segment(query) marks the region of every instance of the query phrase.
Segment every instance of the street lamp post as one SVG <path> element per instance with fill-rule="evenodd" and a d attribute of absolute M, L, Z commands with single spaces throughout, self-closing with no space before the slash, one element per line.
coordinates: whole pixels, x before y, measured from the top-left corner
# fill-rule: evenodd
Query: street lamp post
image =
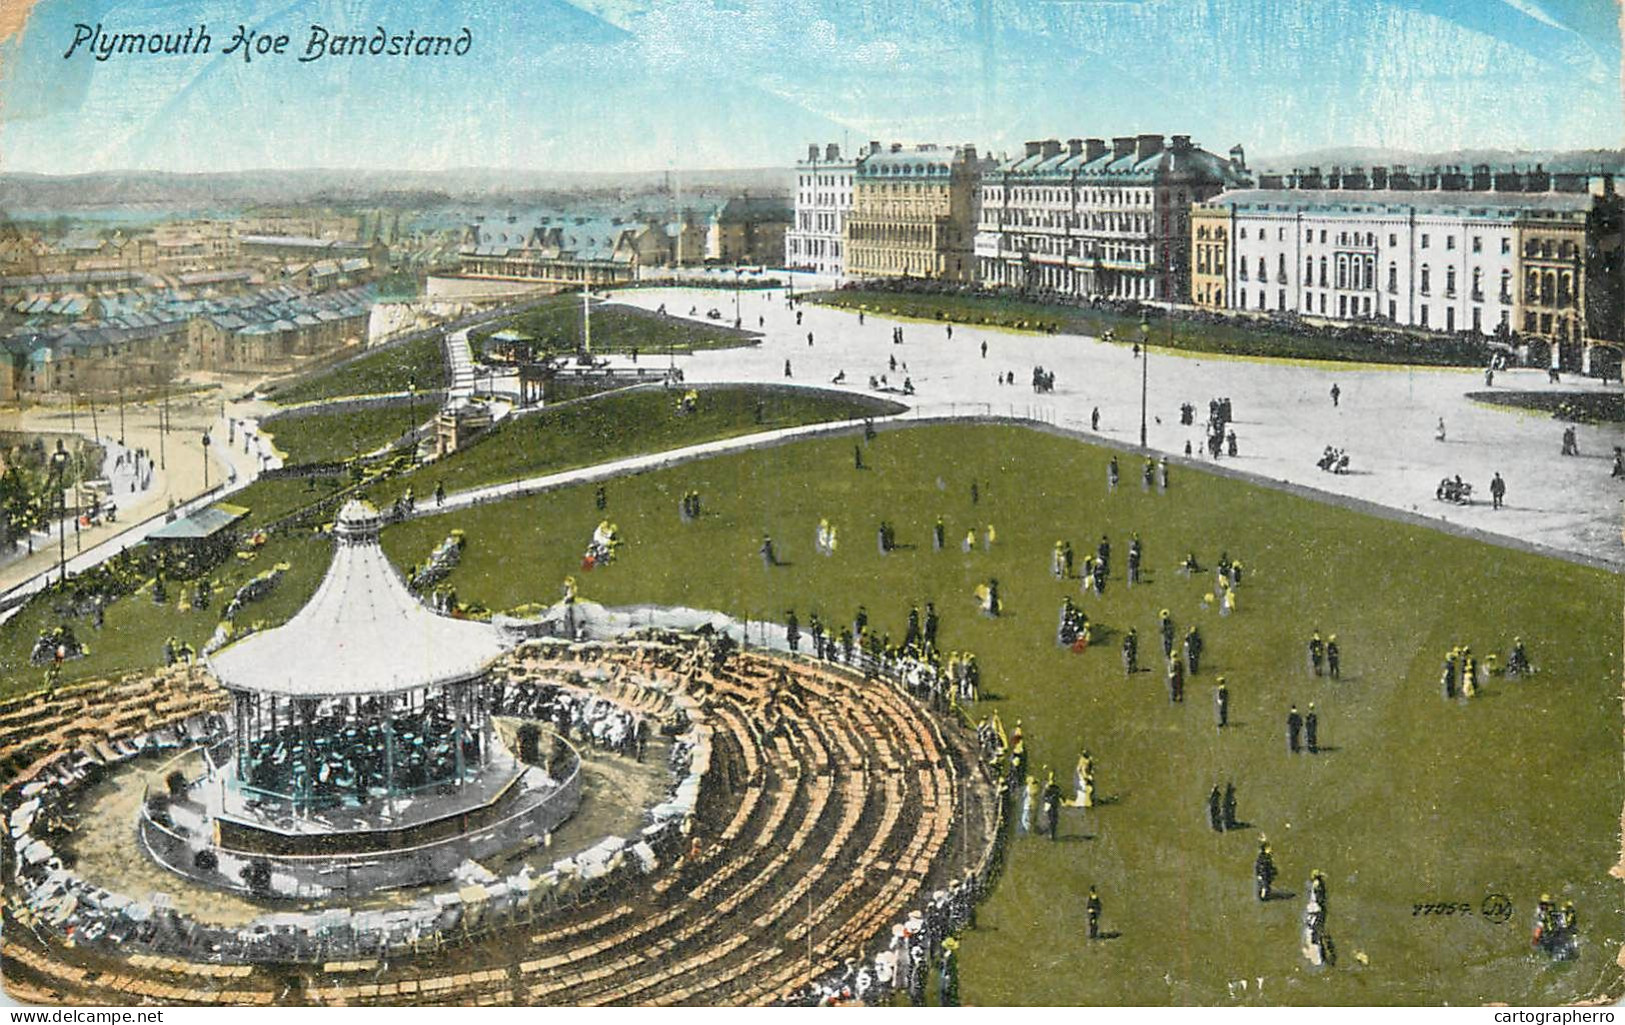
<path fill-rule="evenodd" d="M 204 491 L 207 492 L 209 485 L 209 448 L 212 440 L 209 431 L 205 430 L 202 434 L 201 439 L 203 454 Z"/>
<path fill-rule="evenodd" d="M 55 489 L 58 497 L 59 517 L 59 583 L 65 585 L 65 535 L 66 511 L 65 474 L 69 457 L 64 448 L 63 442 L 59 437 L 55 450 L 50 459 L 52 475 L 55 480 Z"/>
<path fill-rule="evenodd" d="M 741 297 L 741 291 L 743 270 L 736 267 L 735 272 L 736 328 L 742 328 Z"/>
<path fill-rule="evenodd" d="M 1148 350 L 1149 324 L 1143 314 L 1139 327 L 1141 340 L 1140 349 L 1140 357 L 1142 365 L 1142 400 L 1140 434 L 1140 447 L 1147 448 L 1147 408 L 1148 386 Z"/>
<path fill-rule="evenodd" d="M 125 445 L 126 437 L 125 425 L 124 402 L 122 383 L 120 383 L 117 390 L 119 406 L 119 443 L 121 447 Z"/>
<path fill-rule="evenodd" d="M 418 448 L 415 437 L 417 426 L 415 415 L 415 400 L 416 390 L 415 377 L 408 380 L 409 404 L 409 421 L 408 431 L 411 461 L 411 465 L 416 466 Z"/>

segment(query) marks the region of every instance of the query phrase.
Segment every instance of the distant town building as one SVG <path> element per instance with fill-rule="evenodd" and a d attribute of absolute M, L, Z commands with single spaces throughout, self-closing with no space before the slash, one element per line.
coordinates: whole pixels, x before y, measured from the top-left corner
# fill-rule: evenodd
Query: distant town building
<path fill-rule="evenodd" d="M 460 254 L 460 276 L 534 283 L 561 288 L 587 286 L 598 287 L 623 284 L 635 280 L 641 267 L 659 265 L 667 261 L 669 232 L 645 222 L 577 217 L 560 223 L 524 227 L 502 223 L 482 223 L 469 227 Z"/>
<path fill-rule="evenodd" d="M 993 168 L 994 161 L 979 156 L 975 146 L 946 147 L 922 144 L 908 150 L 896 142 L 884 151 L 878 141 L 871 141 L 854 174 L 852 207 L 845 224 L 844 241 L 845 274 L 854 278 L 915 277 L 967 283 L 974 281 L 976 269 L 973 246 L 977 215 L 978 189 L 983 174 Z"/>
<path fill-rule="evenodd" d="M 821 148 L 818 144 L 809 144 L 807 159 L 797 162 L 794 221 L 786 237 L 784 261 L 786 267 L 840 278 L 844 276 L 843 237 L 847 217 L 852 209 L 854 181 L 859 161 L 857 153 L 842 157 L 838 143 L 830 143 Z"/>
<path fill-rule="evenodd" d="M 777 264 L 784 256 L 786 235 L 790 228 L 793 215 L 791 205 L 783 199 L 745 196 L 727 199 L 712 215 L 709 224 L 706 252 L 707 262 L 729 266 Z"/>
<path fill-rule="evenodd" d="M 1188 301 L 1190 294 L 1190 207 L 1224 190 L 1249 183 L 1242 149 L 1236 146 L 1228 159 L 1199 148 L 1185 135 L 1142 134 L 1105 140 L 1096 138 L 1027 142 L 1023 153 L 984 177 L 975 250 L 979 279 L 989 285 L 1111 299 Z"/>
<path fill-rule="evenodd" d="M 1506 171 L 1480 166 L 1466 172 L 1452 166 L 1415 173 L 1406 168 L 1310 169 L 1260 176 L 1260 188 L 1231 190 L 1191 209 L 1193 302 L 1209 308 L 1306 316 L 1340 322 L 1369 321 L 1434 331 L 1516 339 L 1547 352 L 1553 367 L 1598 372 L 1618 365 L 1617 344 L 1594 353 L 1594 342 L 1618 342 L 1621 333 L 1618 299 L 1588 302 L 1588 292 L 1620 296 L 1619 262 L 1607 260 L 1609 230 L 1617 239 L 1620 201 L 1609 177 Z"/>

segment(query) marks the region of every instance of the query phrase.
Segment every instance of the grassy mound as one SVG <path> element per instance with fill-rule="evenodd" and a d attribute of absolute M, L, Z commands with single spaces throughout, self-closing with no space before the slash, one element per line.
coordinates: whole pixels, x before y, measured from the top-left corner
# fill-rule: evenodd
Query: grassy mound
<path fill-rule="evenodd" d="M 1622 787 L 1617 576 L 1176 467 L 1170 494 L 1142 493 L 1132 459 L 1117 495 L 1105 494 L 1105 450 L 1019 428 L 959 425 L 886 431 L 867 450 L 868 471 L 853 470 L 850 436 L 707 460 L 612 483 L 606 514 L 583 487 L 400 525 L 385 531 L 385 546 L 399 565 L 421 559 L 454 526 L 468 532 L 464 560 L 448 581 L 462 599 L 500 608 L 555 600 L 564 575 L 577 575 L 585 599 L 679 603 L 779 621 L 787 608 L 839 624 L 864 603 L 876 628 L 900 640 L 910 602 L 936 601 L 944 647 L 977 652 L 988 689 L 1007 726 L 1022 718 L 1035 769 L 1055 766 L 1069 798 L 1071 767 L 1085 746 L 1095 757 L 1102 807 L 1064 812 L 1060 839 L 1014 837 L 1006 870 L 963 947 L 965 1000 L 972 1003 L 1555 1003 L 1620 992 L 1616 954 L 1625 933 L 1616 863 Z M 1102 631 L 1098 646 L 1077 655 L 1055 646 L 1058 606 L 1079 585 L 1049 576 L 1050 546 L 1069 537 L 1081 554 L 1107 533 L 1113 542 L 1114 574 L 1104 598 L 1078 598 Z M 1208 654 L 1182 705 L 1170 705 L 1161 673 L 1124 676 L 1117 649 L 1123 630 L 1139 629 L 1143 664 L 1156 665 L 1158 610 L 1203 630 Z M 1444 701 L 1437 681 L 1443 654 L 1456 643 L 1503 654 L 1517 634 L 1527 641 L 1539 675 L 1521 682 L 1494 676 L 1473 701 Z M 1583 925 L 1579 959 L 1557 964 L 1529 950 L 1529 925 L 1540 892 L 1576 901 Z M 1305 879 L 1318 867 L 1329 877 L 1329 929 L 1341 958 L 1333 969 L 1311 969 L 1299 951 Z M 1225 618 L 1200 606 L 1214 579 L 1175 572 L 1188 550 L 1209 567 L 1223 550 L 1247 566 L 1236 615 Z M 1269 834 L 1288 898 L 1260 905 L 1249 892 L 1258 834 Z M 578 560 L 594 525 L 607 514 L 626 538 L 618 563 L 584 574 Z M 1306 671 L 1305 642 L 1314 628 L 1339 635 L 1344 679 L 1316 679 Z M 1287 754 L 1284 721 L 1290 703 L 1319 712 L 1322 754 Z M 1245 830 L 1217 835 L 1205 820 L 1208 788 L 1234 781 Z M 1101 890 L 1109 941 L 1083 941 L 1084 898 L 1091 883 Z M 975 612 L 972 589 L 992 576 L 1000 581 L 1008 614 L 994 621 Z M 1146 584 L 1125 588 L 1121 569 L 1131 531 L 1146 542 Z M 1215 729 L 1212 692 L 1216 675 L 1229 678 L 1231 727 Z M 678 498 L 691 487 L 702 492 L 706 515 L 697 525 L 679 523 Z M 821 516 L 841 530 L 835 557 L 816 555 L 813 534 Z M 991 551 L 960 552 L 959 539 L 992 523 L 999 537 Z M 878 556 L 874 528 L 887 517 L 905 549 Z M 1478 912 L 1491 894 L 1510 897 L 1514 917 L 1500 923 Z M 790 565 L 765 569 L 757 548 L 769 533 Z M 1414 915 L 1417 903 L 1467 903 L 1472 914 Z M 933 552 L 929 527 L 940 513 L 948 523 L 949 551 Z"/>

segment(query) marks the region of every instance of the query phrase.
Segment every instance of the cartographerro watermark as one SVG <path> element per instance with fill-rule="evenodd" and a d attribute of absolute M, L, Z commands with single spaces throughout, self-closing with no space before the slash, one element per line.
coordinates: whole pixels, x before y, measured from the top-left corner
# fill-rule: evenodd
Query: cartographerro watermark
<path fill-rule="evenodd" d="M 453 34 L 425 32 L 413 28 L 403 33 L 390 31 L 380 24 L 369 32 L 339 32 L 311 23 L 303 50 L 292 50 L 292 35 L 238 25 L 221 51 L 222 55 L 240 56 L 248 64 L 255 58 L 296 53 L 299 63 L 309 63 L 329 57 L 417 57 L 466 56 L 473 48 L 473 33 L 466 27 Z M 87 54 L 104 63 L 114 56 L 173 56 L 207 54 L 213 51 L 215 39 L 205 23 L 182 31 L 108 32 L 99 24 L 75 23 L 74 35 L 63 55 L 64 60 Z"/>

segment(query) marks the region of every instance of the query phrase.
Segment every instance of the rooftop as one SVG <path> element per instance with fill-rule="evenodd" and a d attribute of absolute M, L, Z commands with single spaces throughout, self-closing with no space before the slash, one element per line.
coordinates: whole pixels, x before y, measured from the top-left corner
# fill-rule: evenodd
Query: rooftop
<path fill-rule="evenodd" d="M 353 499 L 340 510 L 334 527 L 335 549 L 327 574 L 311 600 L 286 624 L 239 640 L 214 654 L 209 661 L 218 680 L 229 689 L 308 698 L 391 693 L 460 682 L 475 677 L 507 649 L 498 628 L 490 624 L 439 616 L 417 601 L 383 553 L 378 541 L 381 519 L 375 507 Z"/>

